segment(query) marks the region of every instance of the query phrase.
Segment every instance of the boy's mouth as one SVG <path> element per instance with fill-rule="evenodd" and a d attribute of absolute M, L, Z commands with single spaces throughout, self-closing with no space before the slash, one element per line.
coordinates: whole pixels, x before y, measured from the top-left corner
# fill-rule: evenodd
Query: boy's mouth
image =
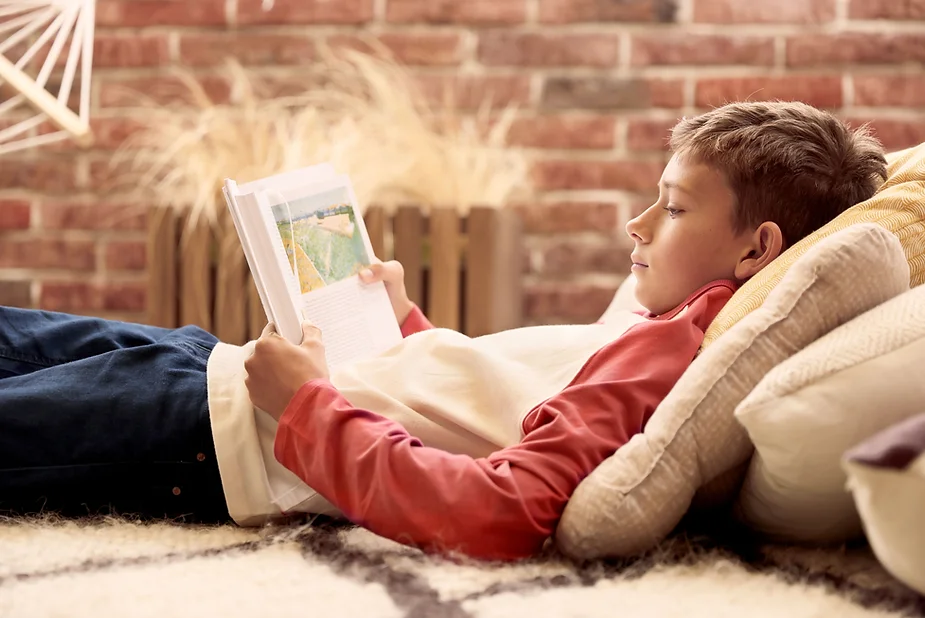
<path fill-rule="evenodd" d="M 632 269 L 644 268 L 648 268 L 648 264 L 641 261 L 635 256 L 631 256 L 632 264 Z"/>

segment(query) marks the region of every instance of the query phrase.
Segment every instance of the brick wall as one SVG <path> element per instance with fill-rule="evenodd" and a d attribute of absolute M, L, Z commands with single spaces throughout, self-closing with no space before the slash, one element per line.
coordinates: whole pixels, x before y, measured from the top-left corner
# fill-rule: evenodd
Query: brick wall
<path fill-rule="evenodd" d="M 415 66 L 426 84 L 453 78 L 473 100 L 490 91 L 495 101 L 520 103 L 523 108 L 510 139 L 530 150 L 540 196 L 534 204 L 519 205 L 528 231 L 525 312 L 530 323 L 596 319 L 627 272 L 628 243 L 621 230 L 626 220 L 649 200 L 665 159 L 663 148 L 666 131 L 675 119 L 732 99 L 793 98 L 831 109 L 853 122 L 870 121 L 889 149 L 925 142 L 925 3 L 913 0 L 433 0 L 275 0 L 266 12 L 262 0 L 98 0 L 93 111 L 98 144 L 89 153 L 58 146 L 0 159 L 0 303 L 144 320 L 145 306 L 144 218 L 127 213 L 125 198 L 104 190 L 111 152 L 130 128 L 119 116 L 124 84 L 155 93 L 172 65 L 191 65 L 204 75 L 215 73 L 226 52 L 283 80 L 298 80 L 299 64 L 310 61 L 317 41 L 349 42 L 360 33 L 375 34 L 402 60 Z"/>

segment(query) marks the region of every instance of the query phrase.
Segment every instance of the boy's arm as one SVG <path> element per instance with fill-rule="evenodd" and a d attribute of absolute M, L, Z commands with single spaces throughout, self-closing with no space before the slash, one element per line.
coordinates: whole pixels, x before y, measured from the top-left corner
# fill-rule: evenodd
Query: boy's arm
<path fill-rule="evenodd" d="M 424 315 L 417 305 L 413 305 L 411 310 L 400 326 L 403 337 L 407 337 L 412 334 L 426 330 L 435 328 Z"/>
<path fill-rule="evenodd" d="M 426 447 L 396 422 L 352 406 L 327 380 L 307 382 L 292 400 L 280 420 L 275 446 L 276 459 L 340 509 L 348 519 L 378 534 L 429 551 L 458 551 L 471 556 L 492 559 L 517 559 L 536 553 L 553 531 L 574 489 L 593 469 L 636 434 L 694 357 L 704 333 L 687 319 L 639 324 L 593 357 L 568 388 L 544 403 L 528 417 L 527 435 L 521 443 L 479 459 Z"/>

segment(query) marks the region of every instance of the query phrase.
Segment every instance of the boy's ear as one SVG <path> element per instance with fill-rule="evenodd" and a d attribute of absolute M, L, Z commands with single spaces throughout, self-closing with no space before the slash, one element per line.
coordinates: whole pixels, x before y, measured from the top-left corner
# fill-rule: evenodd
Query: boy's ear
<path fill-rule="evenodd" d="M 750 241 L 745 253 L 736 266 L 734 275 L 737 280 L 746 280 L 756 274 L 779 256 L 784 249 L 784 242 L 782 233 L 777 223 L 766 221 L 757 227 L 754 232 L 750 234 Z"/>

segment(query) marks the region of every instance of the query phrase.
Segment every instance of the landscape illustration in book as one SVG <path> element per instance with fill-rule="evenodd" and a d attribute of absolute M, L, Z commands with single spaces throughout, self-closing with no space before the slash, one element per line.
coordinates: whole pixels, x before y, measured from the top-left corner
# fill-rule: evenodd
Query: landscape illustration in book
<path fill-rule="evenodd" d="M 338 188 L 320 194 L 274 205 L 272 210 L 282 242 L 294 274 L 298 276 L 301 292 L 306 293 L 347 278 L 357 273 L 370 262 L 360 229 L 356 221 L 356 215 L 346 188 Z"/>

